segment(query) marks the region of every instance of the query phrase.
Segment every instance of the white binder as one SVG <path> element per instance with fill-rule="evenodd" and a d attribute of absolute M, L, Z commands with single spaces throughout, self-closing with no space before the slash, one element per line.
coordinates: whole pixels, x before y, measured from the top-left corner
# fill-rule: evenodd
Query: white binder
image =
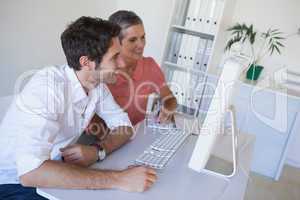
<path fill-rule="evenodd" d="M 216 6 L 216 1 L 218 0 L 211 0 L 209 1 L 208 2 L 207 7 L 205 12 L 204 14 L 205 18 L 205 22 L 203 27 L 203 31 L 201 31 L 207 34 L 209 34 L 209 30 L 211 29 L 211 25 L 213 20 L 214 10 Z"/>
<path fill-rule="evenodd" d="M 178 83 L 179 75 L 180 75 L 176 69 L 173 73 L 172 79 L 170 84 L 169 85 L 170 88 L 174 96 L 176 97 L 177 101 L 178 104 L 182 104 L 180 96 L 179 84 Z"/>
<path fill-rule="evenodd" d="M 199 69 L 199 67 L 201 63 L 201 56 L 200 58 L 198 57 L 199 49 L 204 48 L 205 41 L 206 40 L 200 37 L 199 36 L 197 41 L 196 48 L 194 63 L 193 67 L 196 69 Z M 196 63 L 199 62 L 198 64 Z M 199 58 L 196 58 L 197 57 Z"/>
<path fill-rule="evenodd" d="M 191 35 L 190 35 L 183 33 L 182 38 L 181 45 L 179 53 L 179 59 L 177 63 L 179 65 L 183 67 L 187 66 L 188 64 L 188 59 L 187 59 L 190 53 L 189 50 L 191 49 L 189 48 L 192 41 Z M 184 26 L 187 29 L 191 29 L 192 25 L 193 27 L 192 16 L 194 12 L 195 4 L 197 4 L 197 0 L 191 0 L 189 6 Z"/>
<path fill-rule="evenodd" d="M 203 55 L 202 65 L 200 69 L 202 71 L 206 71 L 208 67 L 209 60 L 211 56 L 212 52 L 212 42 L 211 40 L 207 40 L 206 43 L 206 47 L 204 52 Z"/>
<path fill-rule="evenodd" d="M 191 0 L 189 4 L 189 6 L 187 12 L 185 26 L 185 28 L 190 29 L 193 27 L 193 16 L 196 2 L 198 1 L 196 0 Z"/>
<path fill-rule="evenodd" d="M 179 52 L 178 54 L 177 65 L 181 66 L 183 65 L 183 61 L 184 53 L 186 42 L 187 41 L 186 34 L 182 34 L 181 42 Z"/>
<path fill-rule="evenodd" d="M 200 70 L 202 65 L 203 55 L 205 51 L 206 41 L 206 39 L 199 38 L 199 42 L 198 42 L 196 55 L 194 63 L 194 67 L 195 69 Z"/>
<path fill-rule="evenodd" d="M 178 33 L 174 32 L 171 37 L 170 48 L 169 46 L 170 50 L 168 57 L 167 56 L 167 61 L 169 61 L 173 63 L 177 63 L 178 55 L 178 43 L 179 45 Z"/>
<path fill-rule="evenodd" d="M 204 0 L 191 0 L 190 3 L 188 10 L 188 16 L 190 16 L 191 22 L 189 28 L 189 29 L 194 30 L 198 31 L 197 30 L 197 24 L 199 20 L 198 17 L 201 7 L 202 1 Z"/>
<path fill-rule="evenodd" d="M 193 74 L 191 78 L 191 82 L 190 83 L 191 87 L 188 94 L 187 95 L 187 102 L 186 104 L 188 108 L 194 109 L 195 113 L 196 111 L 195 115 L 198 111 L 199 105 L 202 95 L 203 91 L 204 88 L 202 83 L 203 83 L 204 74 L 200 73 L 196 73 L 198 74 Z"/>
<path fill-rule="evenodd" d="M 192 36 L 191 39 L 190 48 L 188 52 L 189 52 L 188 66 L 191 68 L 194 68 L 194 62 L 196 57 L 198 45 L 200 40 L 200 38 L 195 36 Z"/>
<path fill-rule="evenodd" d="M 192 67 L 190 63 L 190 57 L 191 59 L 193 52 L 193 48 L 192 50 L 194 37 L 193 35 L 186 35 L 186 43 L 183 50 L 184 52 L 184 57 L 182 65 L 186 68 L 190 68 Z"/>
<path fill-rule="evenodd" d="M 211 0 L 201 0 L 201 3 L 199 11 L 197 18 L 198 19 L 197 22 L 197 28 L 196 26 L 197 31 L 202 32 L 203 32 L 206 21 L 206 16 L 205 16 L 207 8 L 208 8 L 208 4 L 209 4 Z"/>
<path fill-rule="evenodd" d="M 185 75 L 186 73 L 182 71 L 176 70 L 173 72 L 172 83 L 171 82 L 170 87 L 177 100 L 178 104 L 183 105 L 184 105 L 184 100 L 186 85 Z"/>
<path fill-rule="evenodd" d="M 212 18 L 212 22 L 210 28 L 209 27 L 208 33 L 213 35 L 216 34 L 217 28 L 219 24 L 221 16 L 222 16 L 222 14 L 224 6 L 224 0 L 216 0 L 216 2 Z"/>

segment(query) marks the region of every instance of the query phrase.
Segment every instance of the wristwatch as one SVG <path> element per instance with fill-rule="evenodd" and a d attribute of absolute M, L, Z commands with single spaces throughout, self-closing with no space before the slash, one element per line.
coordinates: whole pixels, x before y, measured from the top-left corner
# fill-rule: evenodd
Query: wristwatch
<path fill-rule="evenodd" d="M 98 151 L 98 158 L 97 162 L 100 161 L 104 160 L 106 156 L 106 152 L 102 145 L 101 145 L 97 143 L 95 143 L 91 144 L 91 145 L 96 147 Z"/>

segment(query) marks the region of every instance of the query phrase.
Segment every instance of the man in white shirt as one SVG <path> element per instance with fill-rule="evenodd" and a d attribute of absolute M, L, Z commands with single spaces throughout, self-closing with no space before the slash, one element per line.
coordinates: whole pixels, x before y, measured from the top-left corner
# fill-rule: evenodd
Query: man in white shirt
<path fill-rule="evenodd" d="M 15 98 L 2 122 L 0 129 L 1 134 L 0 143 L 0 199 L 44 199 L 35 193 L 32 187 L 49 187 L 79 189 L 118 189 L 141 192 L 149 188 L 156 181 L 156 174 L 154 170 L 143 167 L 132 167 L 119 171 L 92 170 L 85 167 L 99 160 L 104 159 L 105 155 L 117 149 L 128 141 L 133 133 L 132 126 L 127 115 L 115 102 L 111 94 L 104 83 L 115 82 L 114 70 L 116 66 L 125 64 L 119 55 L 120 47 L 118 36 L 120 30 L 118 26 L 99 18 L 81 17 L 67 27 L 61 36 L 62 45 L 68 64 L 63 66 L 45 68 L 34 74 L 21 92 Z M 110 132 L 100 147 L 80 145 L 75 143 L 95 113 L 105 120 Z M 68 162 L 58 161 L 61 157 Z"/>

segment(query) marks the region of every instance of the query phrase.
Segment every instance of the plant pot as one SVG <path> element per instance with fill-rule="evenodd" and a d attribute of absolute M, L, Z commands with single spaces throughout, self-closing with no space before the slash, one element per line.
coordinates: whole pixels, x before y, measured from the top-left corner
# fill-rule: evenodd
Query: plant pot
<path fill-rule="evenodd" d="M 246 77 L 249 80 L 257 80 L 259 77 L 264 67 L 263 66 L 251 64 L 249 69 L 247 70 Z"/>

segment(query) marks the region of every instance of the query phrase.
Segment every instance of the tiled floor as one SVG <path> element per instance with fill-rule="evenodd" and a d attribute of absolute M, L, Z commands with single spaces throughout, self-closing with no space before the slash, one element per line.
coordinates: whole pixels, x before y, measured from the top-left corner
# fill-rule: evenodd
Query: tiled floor
<path fill-rule="evenodd" d="M 279 181 L 272 181 L 274 180 L 259 175 L 254 173 L 251 173 L 249 180 L 247 189 L 244 200 L 300 200 L 300 170 L 289 166 L 285 166 L 284 171 L 283 169 L 282 175 Z"/>

